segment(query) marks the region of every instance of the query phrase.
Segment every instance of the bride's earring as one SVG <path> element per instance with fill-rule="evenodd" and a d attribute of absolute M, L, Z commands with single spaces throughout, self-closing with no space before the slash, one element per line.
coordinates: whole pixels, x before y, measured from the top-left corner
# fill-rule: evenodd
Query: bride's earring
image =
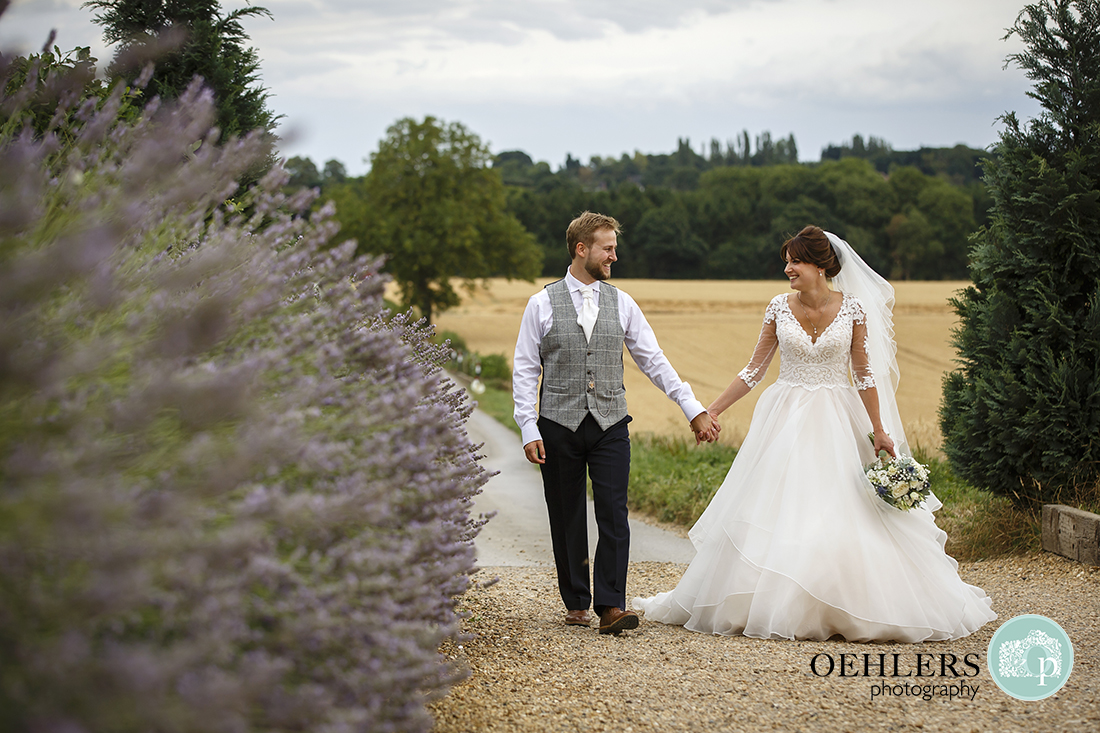
<path fill-rule="evenodd" d="M 823 270 L 819 270 L 819 276 L 823 276 Z"/>

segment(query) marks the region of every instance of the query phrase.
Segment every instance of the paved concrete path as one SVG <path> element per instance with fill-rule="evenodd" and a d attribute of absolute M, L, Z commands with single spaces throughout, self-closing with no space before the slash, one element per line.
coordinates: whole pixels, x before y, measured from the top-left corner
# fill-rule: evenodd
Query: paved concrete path
<path fill-rule="evenodd" d="M 481 464 L 491 471 L 500 471 L 483 488 L 483 492 L 476 499 L 474 513 L 498 512 L 482 529 L 475 543 L 479 566 L 554 566 L 547 514 L 539 468 L 525 459 L 519 437 L 485 413 L 475 410 L 467 425 L 468 431 L 475 443 L 485 443 L 480 453 L 485 456 Z M 688 563 L 696 552 L 688 539 L 631 518 L 631 561 Z M 590 553 L 594 555 L 597 537 L 593 506 L 589 500 L 588 505 Z"/>

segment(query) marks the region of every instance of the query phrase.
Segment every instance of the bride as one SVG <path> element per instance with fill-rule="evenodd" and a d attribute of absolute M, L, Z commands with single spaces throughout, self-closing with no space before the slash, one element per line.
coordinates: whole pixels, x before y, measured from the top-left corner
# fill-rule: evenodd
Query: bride
<path fill-rule="evenodd" d="M 812 225 L 783 244 L 781 251 L 793 294 L 779 294 L 766 307 L 760 338 L 749 363 L 708 409 L 717 416 L 760 383 L 778 346 L 781 358 L 778 380 L 761 395 L 743 444 L 716 495 L 689 534 L 698 553 L 674 590 L 648 598 L 636 598 L 633 605 L 649 619 L 707 633 L 756 637 L 824 640 L 838 634 L 849 641 L 920 641 L 954 639 L 967 635 L 997 617 L 985 592 L 960 580 L 955 560 L 943 552 L 946 534 L 935 525 L 932 512 L 943 505 L 931 494 L 922 506 L 904 513 L 876 497 L 863 471 L 881 449 L 893 456 L 909 453 L 894 397 L 898 376 L 892 323 L 893 287 L 865 264 L 845 241 Z"/>

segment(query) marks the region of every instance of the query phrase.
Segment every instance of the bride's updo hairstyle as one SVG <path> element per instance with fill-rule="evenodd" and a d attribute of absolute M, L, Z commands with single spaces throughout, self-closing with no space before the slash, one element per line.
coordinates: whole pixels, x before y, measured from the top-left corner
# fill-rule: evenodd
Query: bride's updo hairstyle
<path fill-rule="evenodd" d="M 812 225 L 804 228 L 796 235 L 788 240 L 782 245 L 780 255 L 785 262 L 788 257 L 806 262 L 824 270 L 826 277 L 833 278 L 840 272 L 841 266 L 832 245 L 822 229 Z"/>

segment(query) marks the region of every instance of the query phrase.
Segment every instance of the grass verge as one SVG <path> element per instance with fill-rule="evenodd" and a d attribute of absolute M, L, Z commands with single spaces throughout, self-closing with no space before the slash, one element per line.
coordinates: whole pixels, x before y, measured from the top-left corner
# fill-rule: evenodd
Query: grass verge
<path fill-rule="evenodd" d="M 1020 509 L 1007 498 L 973 486 L 954 474 L 945 458 L 930 457 L 918 449 L 915 458 L 929 467 L 932 490 L 945 506 L 936 513 L 937 525 L 947 533 L 946 552 L 958 560 L 969 561 L 1001 556 L 1037 553 L 1041 550 L 1041 511 Z"/>
<path fill-rule="evenodd" d="M 706 507 L 724 479 L 737 452 L 736 448 L 718 443 L 695 445 L 693 440 L 645 434 L 631 436 L 631 461 L 629 509 L 650 515 L 663 522 L 670 522 L 686 527 L 691 527 Z"/>

